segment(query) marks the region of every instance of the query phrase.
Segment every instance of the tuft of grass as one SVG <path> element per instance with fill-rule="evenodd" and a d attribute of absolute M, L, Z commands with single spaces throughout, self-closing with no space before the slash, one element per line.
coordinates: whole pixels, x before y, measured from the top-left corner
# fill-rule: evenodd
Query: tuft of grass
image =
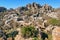
<path fill-rule="evenodd" d="M 48 24 L 50 24 L 54 26 L 60 26 L 60 20 L 59 20 L 52 18 L 48 20 Z"/>
<path fill-rule="evenodd" d="M 38 37 L 34 37 L 33 40 L 42 40 L 42 39 Z"/>
<path fill-rule="evenodd" d="M 48 40 L 52 40 L 52 34 L 48 34 Z"/>

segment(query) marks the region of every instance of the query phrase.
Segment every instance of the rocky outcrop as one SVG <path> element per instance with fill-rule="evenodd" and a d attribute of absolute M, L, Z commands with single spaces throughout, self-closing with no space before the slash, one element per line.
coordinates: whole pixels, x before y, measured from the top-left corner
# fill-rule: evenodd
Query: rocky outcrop
<path fill-rule="evenodd" d="M 32 4 L 28 4 L 25 6 L 29 9 L 33 8 L 37 9 L 43 7 L 41 5 L 37 4 L 34 2 Z"/>
<path fill-rule="evenodd" d="M 49 16 L 49 17 L 58 19 L 58 13 L 56 12 L 53 12 L 45 14 Z"/>

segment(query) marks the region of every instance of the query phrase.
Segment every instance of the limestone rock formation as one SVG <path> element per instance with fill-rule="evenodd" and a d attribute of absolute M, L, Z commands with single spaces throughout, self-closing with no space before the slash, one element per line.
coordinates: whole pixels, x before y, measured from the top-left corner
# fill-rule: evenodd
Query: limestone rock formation
<path fill-rule="evenodd" d="M 54 29 L 54 26 L 52 25 L 50 26 L 50 24 L 47 23 L 48 21 L 46 20 L 53 18 L 54 19 L 60 20 L 60 10 L 59 9 L 56 9 L 47 4 L 46 4 L 42 6 L 42 5 L 38 4 L 34 2 L 34 3 L 31 4 L 28 4 L 26 6 L 20 7 L 13 9 L 11 8 L 7 10 L 6 8 L 3 7 L 0 7 L 0 30 L 3 30 L 7 34 L 7 32 L 8 32 L 12 30 L 14 31 L 14 30 L 17 30 L 17 28 L 21 28 L 22 27 L 31 25 L 34 26 L 36 28 L 36 30 L 39 30 L 39 32 L 42 30 L 46 32 L 46 31 L 51 33 L 52 32 L 53 35 L 53 38 L 56 38 L 54 37 L 55 34 L 53 33 L 54 32 L 54 30 L 58 30 L 59 33 L 59 29 L 56 29 L 56 28 Z M 24 38 L 21 37 L 21 34 L 19 34 L 15 37 L 15 40 L 25 40 Z M 2 38 L 6 38 L 5 34 L 3 32 L 0 32 L 1 35 L 3 35 L 4 34 L 4 36 Z M 32 40 L 32 38 L 28 38 L 28 39 L 26 39 L 26 40 Z M 8 38 L 8 40 L 12 40 L 12 38 Z M 22 38 L 20 39 L 20 38 Z M 52 31 L 53 30 L 53 31 Z"/>

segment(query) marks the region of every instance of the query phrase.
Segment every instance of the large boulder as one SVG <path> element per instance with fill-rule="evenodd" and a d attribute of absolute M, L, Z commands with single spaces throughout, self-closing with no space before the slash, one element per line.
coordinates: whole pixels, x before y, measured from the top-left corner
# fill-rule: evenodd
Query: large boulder
<path fill-rule="evenodd" d="M 56 27 L 52 32 L 52 34 L 53 40 L 60 40 L 60 27 Z"/>

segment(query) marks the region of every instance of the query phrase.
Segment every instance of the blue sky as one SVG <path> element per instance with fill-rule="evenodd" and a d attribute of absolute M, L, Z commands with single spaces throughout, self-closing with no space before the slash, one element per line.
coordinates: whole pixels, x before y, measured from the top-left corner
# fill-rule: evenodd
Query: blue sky
<path fill-rule="evenodd" d="M 40 4 L 41 5 L 48 4 L 55 8 L 56 8 L 60 7 L 60 0 L 0 0 L 0 6 L 2 6 L 8 8 L 16 8 L 21 6 L 25 6 L 26 4 L 35 2 Z"/>

